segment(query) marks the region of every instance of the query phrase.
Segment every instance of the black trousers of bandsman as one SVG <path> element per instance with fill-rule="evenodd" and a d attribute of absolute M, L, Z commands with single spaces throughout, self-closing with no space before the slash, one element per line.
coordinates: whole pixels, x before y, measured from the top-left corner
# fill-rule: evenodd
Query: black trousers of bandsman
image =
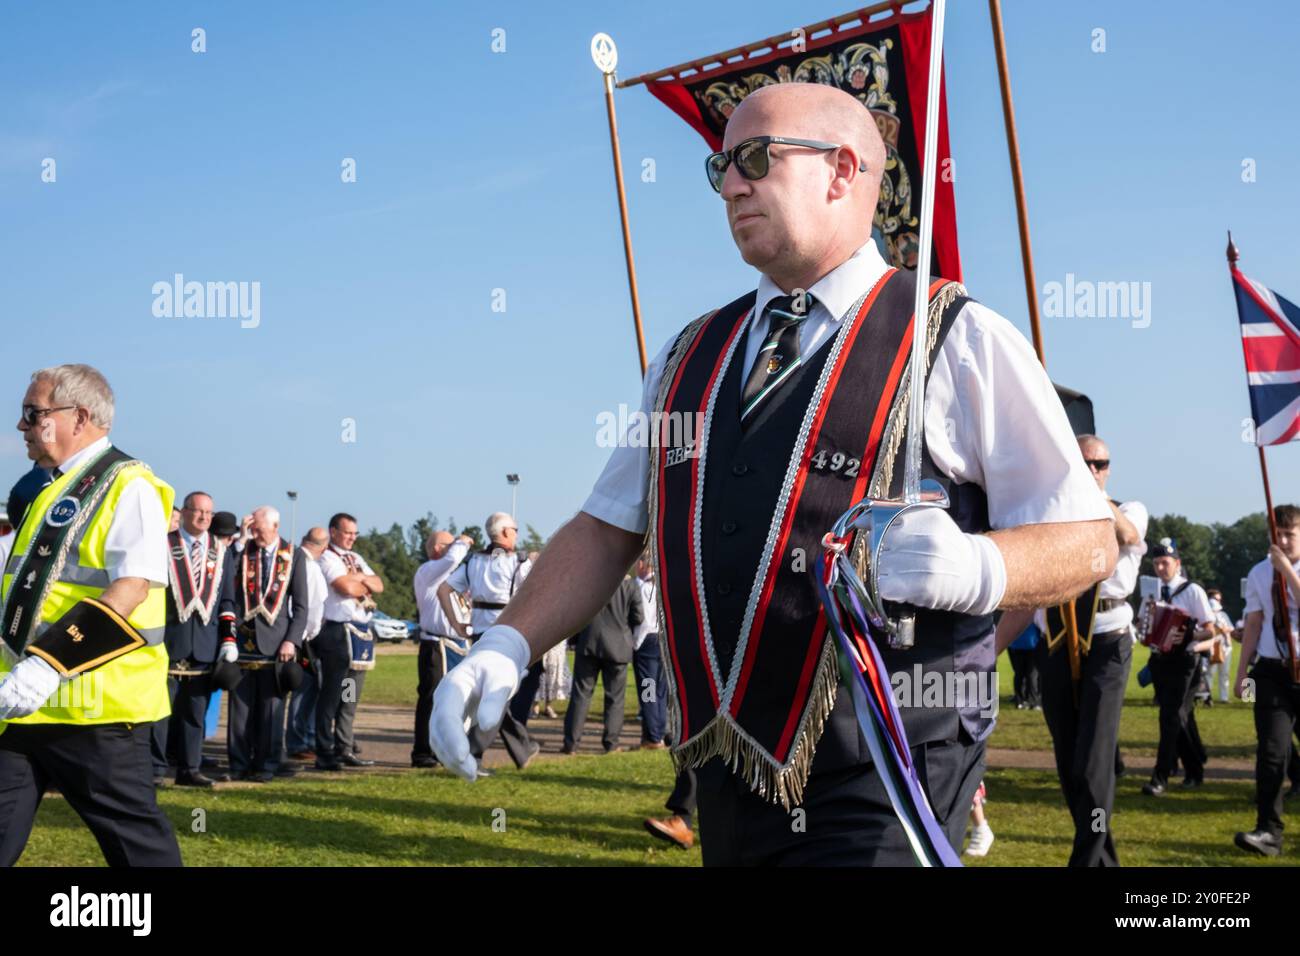
<path fill-rule="evenodd" d="M 1292 684 L 1286 665 L 1273 658 L 1260 658 L 1249 673 L 1255 684 L 1254 719 L 1257 737 L 1256 772 L 1257 829 L 1281 837 L 1283 829 L 1283 785 L 1292 748 L 1292 738 L 1300 708 L 1300 685 Z"/>
<path fill-rule="evenodd" d="M 1149 664 L 1159 710 L 1159 741 L 1153 781 L 1166 786 L 1177 762 L 1181 762 L 1186 777 L 1192 780 L 1203 780 L 1206 751 L 1201 741 L 1194 714 L 1194 697 L 1199 671 L 1199 656 L 1179 649 L 1166 654 L 1152 654 Z"/>
<path fill-rule="evenodd" d="M 1040 641 L 1036 650 L 1044 715 L 1052 738 L 1058 778 L 1076 829 L 1069 863 L 1071 867 L 1119 866 L 1111 829 L 1116 781 L 1116 758 L 1121 712 L 1131 664 L 1132 649 L 1127 630 L 1094 635 L 1089 653 L 1082 655 L 1077 705 L 1067 651 L 1062 641 L 1054 652 L 1049 652 L 1046 641 Z"/>

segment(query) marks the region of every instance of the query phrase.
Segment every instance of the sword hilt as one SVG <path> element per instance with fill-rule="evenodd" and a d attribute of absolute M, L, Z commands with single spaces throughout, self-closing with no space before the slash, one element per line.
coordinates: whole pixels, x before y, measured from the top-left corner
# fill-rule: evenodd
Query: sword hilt
<path fill-rule="evenodd" d="M 854 528 L 866 534 L 869 566 L 866 584 L 868 617 L 873 625 L 884 633 L 889 647 L 896 650 L 907 650 L 915 644 L 915 621 L 917 608 L 909 604 L 883 600 L 879 592 L 878 577 L 880 549 L 888 529 L 899 516 L 913 509 L 935 507 L 947 509 L 950 503 L 947 493 L 939 483 L 932 479 L 924 479 L 920 482 L 917 500 L 889 499 L 869 499 L 867 506 L 853 523 Z"/>

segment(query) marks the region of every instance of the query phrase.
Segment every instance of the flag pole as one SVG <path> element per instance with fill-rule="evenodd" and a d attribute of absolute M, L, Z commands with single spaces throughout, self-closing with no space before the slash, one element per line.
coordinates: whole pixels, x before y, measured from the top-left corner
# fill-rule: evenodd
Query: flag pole
<path fill-rule="evenodd" d="M 1274 571 L 1273 594 L 1276 621 L 1285 621 L 1291 658 L 1290 667 L 1293 681 L 1300 680 L 1300 647 L 1295 634 L 1290 627 L 1290 617 L 1287 599 L 1287 589 L 1280 572 Z M 1255 438 L 1265 498 L 1270 544 L 1277 545 L 1277 531 L 1264 446 L 1259 444 L 1257 432 Z M 1231 273 L 1236 272 L 1239 254 L 1229 231 L 1226 255 Z M 1250 371 L 1247 364 L 1248 383 Z"/>
<path fill-rule="evenodd" d="M 617 51 L 613 40 L 607 34 L 599 33 L 592 38 L 591 51 L 593 60 L 602 73 L 609 130 L 629 287 L 641 374 L 645 376 L 647 360 L 629 221 L 625 187 L 622 170 L 620 143 L 617 128 L 613 95 L 614 83 L 614 71 L 617 64 Z"/>
<path fill-rule="evenodd" d="M 1020 158 L 1000 5 L 1000 0 L 988 0 L 999 78 L 1004 119 L 1016 205 L 1024 277 L 1033 345 L 1041 364 L 1046 365 L 1043 339 L 1039 312 L 1024 184 Z"/>

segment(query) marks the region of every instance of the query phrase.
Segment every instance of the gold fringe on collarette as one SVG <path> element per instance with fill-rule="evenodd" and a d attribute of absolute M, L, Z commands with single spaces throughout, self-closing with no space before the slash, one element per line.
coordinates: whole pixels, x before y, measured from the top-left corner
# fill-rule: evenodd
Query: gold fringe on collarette
<path fill-rule="evenodd" d="M 673 748 L 672 755 L 676 771 L 699 767 L 714 757 L 721 757 L 733 773 L 740 777 L 757 795 L 773 804 L 779 803 L 787 812 L 802 802 L 804 788 L 810 772 L 816 747 L 834 706 L 839 677 L 834 643 L 828 639 L 823 642 L 808 702 L 796 733 L 794 745 L 786 764 L 779 764 L 725 712 L 720 712 L 693 738 Z M 680 707 L 674 674 L 668 670 L 669 704 L 669 725 L 675 739 L 679 738 L 681 726 Z M 667 648 L 661 645 L 661 651 L 666 654 Z"/>

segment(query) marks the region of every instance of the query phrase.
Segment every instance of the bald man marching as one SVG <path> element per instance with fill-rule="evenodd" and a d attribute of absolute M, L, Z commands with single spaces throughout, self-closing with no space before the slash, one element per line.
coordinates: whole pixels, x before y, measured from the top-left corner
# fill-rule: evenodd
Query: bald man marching
<path fill-rule="evenodd" d="M 642 411 L 656 415 L 649 442 L 616 448 L 580 513 L 556 533 L 518 596 L 436 692 L 431 736 L 443 765 L 474 775 L 464 721 L 493 726 L 529 663 L 594 617 L 650 538 L 657 574 L 673 753 L 678 768 L 698 767 L 701 838 L 705 864 L 910 865 L 913 855 L 861 736 L 809 574 L 823 535 L 857 498 L 900 489 L 907 389 L 899 378 L 909 352 L 914 275 L 887 267 L 870 238 L 886 154 L 870 112 L 851 95 L 826 86 L 791 83 L 765 87 L 746 97 L 729 119 L 722 151 L 707 158 L 707 170 L 742 258 L 757 271 L 754 288 L 689 324 L 659 352 L 644 378 Z M 1111 510 L 1085 468 L 1060 402 L 1027 342 L 1007 321 L 968 297 L 957 283 L 932 286 L 922 472 L 947 487 L 951 508 L 908 511 L 886 535 L 878 572 L 882 597 L 918 606 L 915 646 L 908 651 L 883 649 L 922 784 L 948 840 L 957 848 L 981 773 L 995 698 L 993 611 L 1065 601 L 1109 574 L 1117 557 Z"/>

